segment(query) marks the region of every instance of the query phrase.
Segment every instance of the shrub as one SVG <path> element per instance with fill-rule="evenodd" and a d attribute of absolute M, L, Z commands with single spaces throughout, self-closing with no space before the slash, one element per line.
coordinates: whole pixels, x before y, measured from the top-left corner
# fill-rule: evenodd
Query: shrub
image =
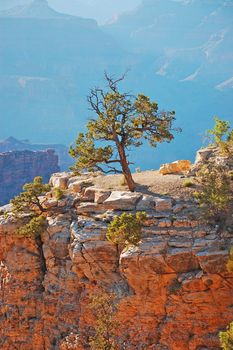
<path fill-rule="evenodd" d="M 116 330 L 118 327 L 118 322 L 116 319 L 116 313 L 117 309 L 116 296 L 112 293 L 107 293 L 102 291 L 90 297 L 90 308 L 93 312 L 95 317 L 95 321 L 94 334 L 89 340 L 89 345 L 91 350 L 120 350 L 116 335 Z"/>
<path fill-rule="evenodd" d="M 53 192 L 53 194 L 56 200 L 59 200 L 63 198 L 64 194 L 64 192 L 58 187 L 56 187 Z"/>
<path fill-rule="evenodd" d="M 224 121 L 220 120 L 218 117 L 214 117 L 215 122 L 214 129 L 208 130 L 208 132 L 213 138 L 214 143 L 219 147 L 222 154 L 225 155 L 232 156 L 233 154 L 233 129 L 231 129 L 230 124 L 228 121 Z"/>
<path fill-rule="evenodd" d="M 106 235 L 107 239 L 118 246 L 126 247 L 130 245 L 137 245 L 141 239 L 142 229 L 142 225 L 146 217 L 146 213 L 142 212 L 137 212 L 136 215 L 124 213 L 119 216 L 116 216 L 109 226 Z"/>
<path fill-rule="evenodd" d="M 228 330 L 219 333 L 219 340 L 220 338 L 221 348 L 224 350 L 233 350 L 233 322 L 232 322 L 227 329 Z"/>
<path fill-rule="evenodd" d="M 40 215 L 40 216 L 32 218 L 29 222 L 18 229 L 18 234 L 21 236 L 28 237 L 32 237 L 36 238 L 36 237 L 40 236 L 45 229 L 47 225 L 46 224 L 46 219 L 44 215 Z"/>
<path fill-rule="evenodd" d="M 183 182 L 183 186 L 186 187 L 191 187 L 195 184 L 189 179 L 187 179 Z"/>
<path fill-rule="evenodd" d="M 32 183 L 28 183 L 23 186 L 23 192 L 10 201 L 13 206 L 13 213 L 15 217 L 19 218 L 23 218 L 28 221 L 18 229 L 18 234 L 22 236 L 29 237 L 38 237 L 42 233 L 46 226 L 46 218 L 45 216 L 46 212 L 46 208 L 44 207 L 40 197 L 50 190 L 50 186 L 47 184 L 43 184 L 41 177 L 35 177 Z"/>
<path fill-rule="evenodd" d="M 230 209 L 232 201 L 231 180 L 228 169 L 211 163 L 210 163 L 205 166 L 199 171 L 197 180 L 199 184 L 199 190 L 195 192 L 195 196 L 199 204 L 202 211 L 202 215 L 205 220 L 210 221 L 214 220 L 215 222 L 224 221 L 226 217 L 230 214 Z"/>

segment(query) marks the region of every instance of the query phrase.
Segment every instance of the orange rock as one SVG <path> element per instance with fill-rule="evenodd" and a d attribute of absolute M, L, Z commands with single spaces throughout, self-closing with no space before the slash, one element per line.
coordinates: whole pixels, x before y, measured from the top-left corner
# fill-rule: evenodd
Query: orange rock
<path fill-rule="evenodd" d="M 179 160 L 171 163 L 163 164 L 162 164 L 159 170 L 159 173 L 165 175 L 170 174 L 174 174 L 179 173 L 177 174 L 188 172 L 191 170 L 191 162 L 188 160 Z"/>

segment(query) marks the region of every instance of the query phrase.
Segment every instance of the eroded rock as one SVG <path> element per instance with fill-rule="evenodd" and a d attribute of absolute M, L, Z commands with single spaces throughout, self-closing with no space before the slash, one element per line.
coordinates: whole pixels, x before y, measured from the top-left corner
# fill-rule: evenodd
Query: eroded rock
<path fill-rule="evenodd" d="M 159 173 L 163 175 L 172 174 L 180 174 L 188 172 L 191 170 L 191 162 L 188 160 L 179 160 L 171 163 L 163 164 L 162 164 L 159 170 Z"/>

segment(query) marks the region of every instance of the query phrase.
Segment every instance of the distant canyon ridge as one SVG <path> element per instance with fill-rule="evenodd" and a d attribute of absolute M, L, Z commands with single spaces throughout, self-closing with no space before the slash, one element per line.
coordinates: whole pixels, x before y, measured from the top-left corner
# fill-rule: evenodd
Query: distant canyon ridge
<path fill-rule="evenodd" d="M 13 197 L 21 192 L 24 184 L 33 180 L 35 176 L 42 176 L 44 182 L 48 182 L 49 179 L 52 173 L 62 170 L 68 170 L 72 162 L 72 161 L 68 154 L 68 149 L 66 146 L 59 144 L 54 145 L 42 144 L 33 144 L 26 140 L 18 140 L 13 137 L 10 137 L 0 142 L 0 205 L 7 204 Z"/>
<path fill-rule="evenodd" d="M 53 150 L 41 151 L 31 151 L 25 150 L 23 151 L 15 151 L 0 153 L 0 205 L 7 204 L 15 195 L 19 194 L 22 190 L 22 186 L 26 183 L 30 182 L 37 176 L 42 176 L 44 181 L 47 182 L 51 174 L 55 172 L 59 171 L 58 162 L 58 157 Z"/>

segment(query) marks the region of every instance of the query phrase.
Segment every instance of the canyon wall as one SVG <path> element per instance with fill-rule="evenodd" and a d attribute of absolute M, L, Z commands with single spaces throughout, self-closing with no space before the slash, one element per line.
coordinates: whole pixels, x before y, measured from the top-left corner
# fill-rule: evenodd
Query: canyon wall
<path fill-rule="evenodd" d="M 53 150 L 48 150 L 46 151 L 14 151 L 10 152 L 0 153 L 0 205 L 6 204 L 11 199 L 16 195 L 22 191 L 22 187 L 25 183 L 30 182 L 34 179 L 35 176 L 42 176 L 44 181 L 47 182 L 53 172 L 59 171 L 58 162 L 58 158 L 55 154 Z"/>
<path fill-rule="evenodd" d="M 210 227 L 198 221 L 196 217 L 197 209 L 195 203 L 188 200 L 154 194 L 132 193 L 119 191 L 98 189 L 92 186 L 85 188 L 89 183 L 76 178 L 54 176 L 51 182 L 66 191 L 64 198 L 58 201 L 48 197 L 46 204 L 49 209 L 48 227 L 42 236 L 42 244 L 36 240 L 17 236 L 17 225 L 10 213 L 0 216 L 0 274 L 1 278 L 0 301 L 0 350 L 55 350 L 75 350 L 90 349 L 87 345 L 87 336 L 94 333 L 95 320 L 89 305 L 89 295 L 95 293 L 101 288 L 115 293 L 118 299 L 119 335 L 127 340 L 128 344 L 124 349 L 185 350 L 220 350 L 218 332 L 223 329 L 233 320 L 233 274 L 226 271 L 229 248 L 233 243 L 232 229 L 222 230 L 217 227 Z M 125 212 L 134 212 L 139 210 L 147 212 L 147 219 L 143 228 L 142 239 L 138 246 L 118 252 L 115 246 L 106 240 L 105 233 L 109 223 L 115 215 Z"/>

